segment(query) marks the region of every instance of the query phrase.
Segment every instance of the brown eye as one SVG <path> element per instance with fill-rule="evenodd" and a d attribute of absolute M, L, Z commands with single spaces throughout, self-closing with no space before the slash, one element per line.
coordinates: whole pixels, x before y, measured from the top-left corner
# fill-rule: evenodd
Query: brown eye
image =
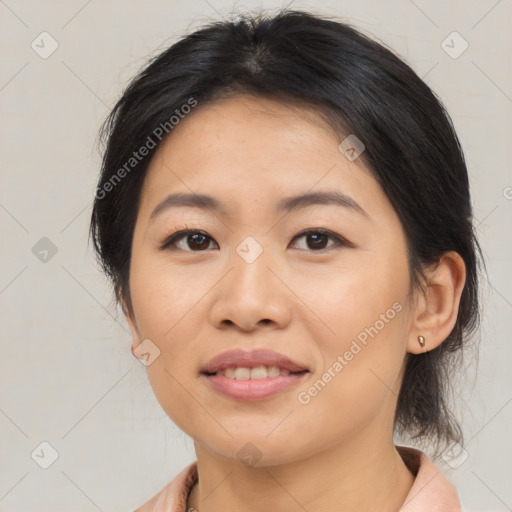
<path fill-rule="evenodd" d="M 319 249 L 324 249 L 328 243 L 329 237 L 329 236 L 322 233 L 312 233 L 307 235 L 306 234 L 306 239 L 307 243 L 310 242 L 311 244 L 310 248 Z"/>
<path fill-rule="evenodd" d="M 163 250 L 180 250 L 192 252 L 201 252 L 208 249 L 211 239 L 208 235 L 202 232 L 194 230 L 183 230 L 174 234 L 163 243 L 160 248 Z"/>
<path fill-rule="evenodd" d="M 186 240 L 189 245 L 189 247 L 201 250 L 203 249 L 207 249 L 209 245 L 209 237 L 200 233 L 195 233 L 197 234 L 192 234 L 187 236 Z"/>
<path fill-rule="evenodd" d="M 294 240 L 304 238 L 306 241 L 306 247 L 301 247 L 299 248 L 313 251 L 319 251 L 338 246 L 348 246 L 349 244 L 342 238 L 328 231 L 316 229 L 315 230 L 311 229 L 296 236 Z M 328 243 L 329 239 L 334 241 L 329 247 Z"/>

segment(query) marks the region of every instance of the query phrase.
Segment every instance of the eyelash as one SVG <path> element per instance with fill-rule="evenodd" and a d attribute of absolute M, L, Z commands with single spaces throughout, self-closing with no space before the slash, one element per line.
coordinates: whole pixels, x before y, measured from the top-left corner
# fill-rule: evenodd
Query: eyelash
<path fill-rule="evenodd" d="M 308 252 L 315 252 L 320 253 L 325 252 L 337 247 L 352 247 L 353 245 L 341 236 L 335 234 L 330 231 L 320 228 L 315 229 L 311 228 L 300 233 L 295 236 L 292 241 L 306 236 L 310 234 L 319 234 L 327 236 L 333 240 L 334 240 L 334 244 L 329 247 L 317 250 L 308 250 Z M 185 229 L 174 233 L 165 239 L 163 243 L 159 245 L 159 249 L 163 251 L 176 251 L 180 250 L 175 247 L 175 244 L 189 234 L 200 234 L 211 240 L 214 240 L 208 234 L 200 230 L 189 229 Z M 183 252 L 206 252 L 206 250 L 192 251 L 194 250 L 187 250 Z"/>

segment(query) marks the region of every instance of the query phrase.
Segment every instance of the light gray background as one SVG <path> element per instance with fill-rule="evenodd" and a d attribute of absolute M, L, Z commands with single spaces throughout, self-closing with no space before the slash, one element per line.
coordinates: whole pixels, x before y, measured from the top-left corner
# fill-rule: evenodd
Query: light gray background
<path fill-rule="evenodd" d="M 0 511 L 18 512 L 130 511 L 151 497 L 195 457 L 192 441 L 171 423 L 154 398 L 144 367 L 130 352 L 130 338 L 123 319 L 112 303 L 108 285 L 98 270 L 86 236 L 100 160 L 94 141 L 100 124 L 133 74 L 154 54 L 209 19 L 220 19 L 234 9 L 275 8 L 286 5 L 278 1 L 230 3 L 222 0 L 158 1 L 45 1 L 0 0 L 2 64 L 0 74 L 1 144 L 2 162 L 0 204 L 2 239 L 0 279 L 1 332 L 0 405 L 1 458 L 0 465 Z M 457 408 L 465 426 L 467 459 L 455 469 L 441 459 L 437 462 L 457 487 L 466 510 L 512 511 L 510 426 L 512 417 L 511 350 L 512 285 L 510 272 L 512 255 L 511 230 L 512 192 L 511 157 L 512 81 L 511 64 L 512 0 L 452 1 L 399 0 L 387 1 L 320 1 L 309 4 L 296 0 L 291 6 L 341 16 L 395 49 L 440 96 L 452 117 L 467 159 L 479 236 L 487 258 L 489 282 L 484 282 L 480 361 L 478 368 L 473 364 L 475 353 L 468 352 Z M 30 455 L 45 440 L 58 452 L 58 459 L 47 469 L 42 469 Z M 467 50 L 455 60 L 440 45 L 455 30 L 470 44 Z M 58 42 L 58 49 L 45 60 L 30 45 L 45 30 Z M 57 253 L 41 262 L 31 249 L 44 236 L 57 247 Z"/>

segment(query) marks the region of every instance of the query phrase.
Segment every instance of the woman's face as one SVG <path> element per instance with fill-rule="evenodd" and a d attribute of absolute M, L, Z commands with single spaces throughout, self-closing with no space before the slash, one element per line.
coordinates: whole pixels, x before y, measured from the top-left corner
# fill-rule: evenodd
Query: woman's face
<path fill-rule="evenodd" d="M 393 418 L 403 370 L 412 316 L 408 295 L 410 283 L 405 237 L 400 221 L 384 193 L 357 157 L 353 162 L 338 149 L 341 141 L 312 112 L 294 111 L 270 100 L 243 96 L 199 107 L 181 121 L 153 157 L 144 185 L 133 240 L 129 285 L 135 317 L 129 320 L 134 336 L 133 349 L 146 353 L 147 372 L 156 397 L 170 418 L 205 450 L 222 457 L 273 465 L 305 458 L 337 444 L 389 440 L 393 429 Z M 252 372 L 234 367 L 261 366 L 228 358 L 228 376 L 207 376 L 204 368 L 214 357 L 232 350 L 251 352 L 257 350 L 273 351 L 294 361 L 303 372 L 286 376 L 281 363 L 270 360 L 264 366 L 278 366 L 269 375 L 260 369 Z M 213 198 L 185 206 L 164 201 L 172 194 L 203 195 Z M 306 194 L 338 194 L 339 201 L 290 200 Z M 190 233 L 166 244 L 172 234 L 189 228 Z"/>

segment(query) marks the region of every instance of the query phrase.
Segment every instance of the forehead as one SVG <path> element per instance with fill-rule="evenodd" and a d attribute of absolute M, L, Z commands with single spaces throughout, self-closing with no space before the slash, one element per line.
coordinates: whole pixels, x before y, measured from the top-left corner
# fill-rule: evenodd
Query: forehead
<path fill-rule="evenodd" d="M 149 166 L 142 193 L 141 209 L 153 206 L 171 192 L 206 194 L 219 198 L 226 208 L 238 208 L 246 204 L 263 204 L 270 200 L 276 204 L 282 197 L 317 189 L 328 189 L 359 197 L 361 202 L 369 202 L 371 195 L 379 194 L 380 190 L 374 178 L 358 160 L 350 161 L 339 151 L 340 137 L 312 108 L 294 108 L 272 100 L 245 96 L 240 96 L 198 106 L 175 126 L 169 136 L 158 148 Z"/>

